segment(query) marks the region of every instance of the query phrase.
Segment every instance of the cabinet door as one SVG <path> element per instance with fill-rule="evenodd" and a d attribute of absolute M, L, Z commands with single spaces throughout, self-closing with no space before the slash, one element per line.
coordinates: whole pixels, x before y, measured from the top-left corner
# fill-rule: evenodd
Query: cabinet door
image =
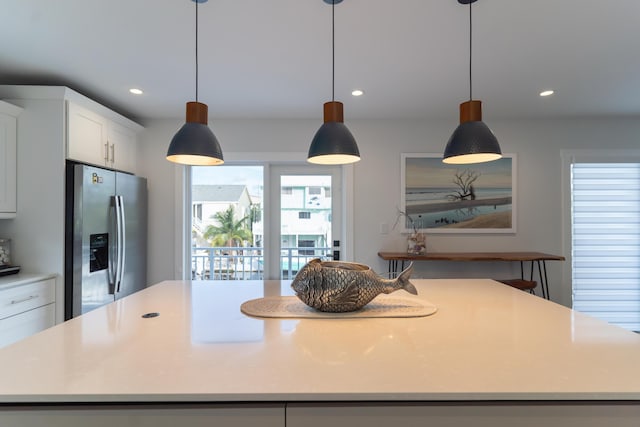
<path fill-rule="evenodd" d="M 282 427 L 286 426 L 284 404 L 241 404 L 237 403 L 219 404 L 187 404 L 165 403 L 148 405 L 142 404 L 121 406 L 117 405 L 100 406 L 99 404 L 78 406 L 66 405 L 46 406 L 38 405 L 35 410 L 27 405 L 14 407 L 6 405 L 0 406 L 0 426 L 14 426 L 79 427 L 89 426 L 96 427 L 206 427 L 244 427 L 249 426 L 272 427 Z"/>
<path fill-rule="evenodd" d="M 415 403 L 392 402 L 328 404 L 291 404 L 287 406 L 287 427 L 350 427 L 354 426 L 381 427 L 397 426 L 408 427 L 437 427 L 441 426 L 452 427 L 516 427 L 601 427 L 637 427 L 640 414 L 640 406 L 633 402 L 623 403 L 591 402 L 584 404 L 561 401 L 513 402 L 503 402 L 479 403 L 458 401 L 446 403 L 433 402 Z"/>
<path fill-rule="evenodd" d="M 10 115 L 0 112 L 0 218 L 7 218 L 14 217 L 16 212 L 16 118 Z"/>
<path fill-rule="evenodd" d="M 107 129 L 108 123 L 107 119 L 89 110 L 68 101 L 67 106 L 67 158 L 80 161 L 100 166 L 107 166 L 108 155 L 107 136 Z"/>
<path fill-rule="evenodd" d="M 116 123 L 110 122 L 108 130 L 109 156 L 109 166 L 115 169 L 134 173 L 137 159 L 136 150 L 136 136 L 135 132 L 127 128 Z"/>
<path fill-rule="evenodd" d="M 0 291 L 0 319 L 7 318 L 51 303 L 55 301 L 55 279 L 47 279 L 45 280 L 37 281 L 16 286 Z"/>
<path fill-rule="evenodd" d="M 18 341 L 50 327 L 54 326 L 55 322 L 55 304 L 52 303 L 47 305 L 34 309 L 0 320 L 0 348 Z"/>

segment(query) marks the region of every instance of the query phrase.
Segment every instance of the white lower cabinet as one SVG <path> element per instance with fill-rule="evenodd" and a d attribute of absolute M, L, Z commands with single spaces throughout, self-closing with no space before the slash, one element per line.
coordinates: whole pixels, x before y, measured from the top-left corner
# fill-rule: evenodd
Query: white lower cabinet
<path fill-rule="evenodd" d="M 401 426 L 406 427 L 511 427 L 515 426 L 530 427 L 637 427 L 640 414 L 640 407 L 632 402 L 591 402 L 587 404 L 578 402 L 533 402 L 440 402 L 406 403 L 396 402 L 299 404 L 295 403 L 283 403 L 262 404 L 258 403 L 206 403 L 196 404 L 165 403 L 120 405 L 116 404 L 50 405 L 38 404 L 32 407 L 27 404 L 16 406 L 0 405 L 0 425 L 4 427 L 38 426 L 57 427 L 77 427 L 81 426 L 102 427 L 202 427 L 206 426 L 227 427 L 352 427 L 356 426 L 379 427 Z"/>
<path fill-rule="evenodd" d="M 294 403 L 287 405 L 287 427 L 351 427 L 356 426 L 379 427 L 399 426 L 406 427 L 466 427 L 470 426 L 479 427 L 601 427 L 637 427 L 640 416 L 640 406 L 632 402 L 625 403 L 589 402 L 556 402 L 546 401 L 520 402 L 510 401 L 504 402 L 494 401 L 490 402 L 444 402 L 404 403 L 400 402 L 352 403 L 300 404 Z"/>
<path fill-rule="evenodd" d="M 27 406 L 15 407 L 0 406 L 0 425 L 4 427 L 36 426 L 59 427 L 135 427 L 202 427 L 206 426 L 225 427 L 285 427 L 284 404 L 194 404 L 165 404 L 159 403 L 155 405 L 129 405 L 125 406 L 111 405 L 104 407 L 88 404 L 81 406 L 38 406 L 36 410 Z"/>
<path fill-rule="evenodd" d="M 0 348 L 11 344 L 50 327 L 55 325 L 55 279 L 50 279 L 27 282 L 21 282 L 15 286 L 4 286 L 0 288 Z"/>
<path fill-rule="evenodd" d="M 55 305 L 51 303 L 47 305 L 0 320 L 0 348 L 11 344 L 50 327 L 55 324 Z"/>

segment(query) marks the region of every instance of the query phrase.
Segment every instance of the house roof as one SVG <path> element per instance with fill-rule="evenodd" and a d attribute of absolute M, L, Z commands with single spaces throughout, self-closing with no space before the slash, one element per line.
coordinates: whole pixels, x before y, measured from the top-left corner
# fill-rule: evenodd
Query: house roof
<path fill-rule="evenodd" d="M 192 202 L 238 202 L 243 194 L 244 192 L 250 200 L 250 196 L 245 185 L 192 185 Z"/>

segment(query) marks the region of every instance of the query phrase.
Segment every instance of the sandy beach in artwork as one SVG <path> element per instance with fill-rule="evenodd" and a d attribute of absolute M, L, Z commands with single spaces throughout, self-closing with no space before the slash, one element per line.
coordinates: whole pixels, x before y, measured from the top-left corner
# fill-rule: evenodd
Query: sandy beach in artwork
<path fill-rule="evenodd" d="M 438 228 L 488 228 L 492 229 L 511 228 L 511 219 L 512 211 L 506 211 L 504 212 L 500 212 L 480 215 L 470 220 L 452 224 L 444 225 Z"/>
<path fill-rule="evenodd" d="M 498 206 L 512 204 L 512 199 L 509 195 L 508 197 L 503 197 L 483 199 L 436 202 L 429 202 L 407 203 L 406 210 L 407 214 L 431 213 L 436 212 L 446 211 L 484 206 Z"/>

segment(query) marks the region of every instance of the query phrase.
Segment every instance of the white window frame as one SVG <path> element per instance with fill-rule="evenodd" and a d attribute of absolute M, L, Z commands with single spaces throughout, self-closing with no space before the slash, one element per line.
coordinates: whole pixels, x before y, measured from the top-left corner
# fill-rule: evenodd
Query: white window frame
<path fill-rule="evenodd" d="M 640 163 L 640 150 L 628 149 L 579 149 L 577 150 L 561 150 L 562 170 L 561 168 L 562 196 L 562 242 L 563 254 L 567 260 L 563 264 L 562 283 L 567 285 L 563 286 L 559 302 L 568 307 L 573 307 L 572 294 L 573 287 L 572 278 L 572 267 L 573 263 L 572 254 L 572 222 L 571 165 L 574 163 Z"/>

